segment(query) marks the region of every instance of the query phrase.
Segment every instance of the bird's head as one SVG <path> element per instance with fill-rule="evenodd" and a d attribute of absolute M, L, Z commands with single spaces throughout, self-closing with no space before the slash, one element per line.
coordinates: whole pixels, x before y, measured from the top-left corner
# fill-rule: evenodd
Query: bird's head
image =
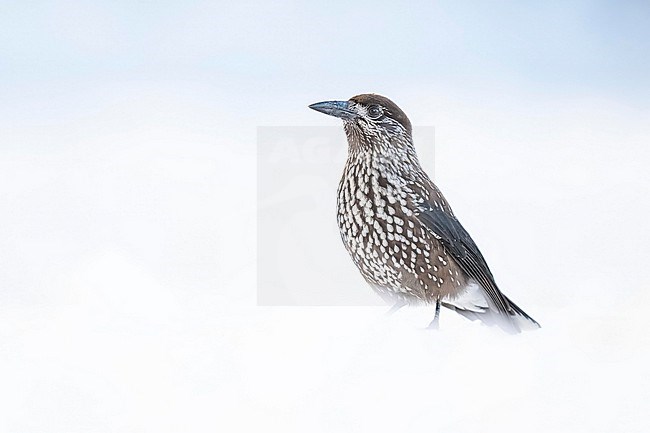
<path fill-rule="evenodd" d="M 342 119 L 349 139 L 375 139 L 379 137 L 390 137 L 401 136 L 410 138 L 412 129 L 410 121 L 403 111 L 393 102 L 384 96 L 373 94 L 363 94 L 352 97 L 347 101 L 328 101 L 312 104 L 308 108 Z"/>

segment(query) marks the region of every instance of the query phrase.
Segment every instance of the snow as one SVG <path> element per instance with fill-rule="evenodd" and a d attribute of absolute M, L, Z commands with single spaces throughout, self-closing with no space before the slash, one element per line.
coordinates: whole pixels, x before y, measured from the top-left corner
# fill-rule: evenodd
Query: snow
<path fill-rule="evenodd" d="M 568 431 L 572 432 L 644 431 L 647 420 L 646 406 L 650 379 L 647 373 L 648 337 L 636 338 L 639 324 L 631 313 L 578 319 L 582 312 L 567 310 L 540 318 L 547 324 L 542 330 L 513 337 L 445 314 L 438 333 L 422 329 L 431 312 L 417 309 L 403 310 L 387 318 L 379 307 L 227 307 L 222 299 L 202 297 L 169 308 L 161 303 L 142 303 L 141 315 L 123 307 L 85 304 L 24 310 L 3 316 L 3 430 L 10 431 L 242 431 L 396 431 Z M 125 304 L 132 293 L 119 293 Z"/>

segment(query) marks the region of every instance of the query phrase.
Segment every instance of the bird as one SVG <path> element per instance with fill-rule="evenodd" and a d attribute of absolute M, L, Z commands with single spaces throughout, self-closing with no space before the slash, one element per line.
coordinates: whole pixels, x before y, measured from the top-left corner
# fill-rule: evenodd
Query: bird
<path fill-rule="evenodd" d="M 394 312 L 406 305 L 435 305 L 434 317 L 428 328 L 439 329 L 441 306 L 454 311 L 473 321 L 477 320 L 489 326 L 497 326 L 510 333 L 541 327 L 536 321 L 501 292 L 487 263 L 476 244 L 454 214 L 447 200 L 420 165 L 413 140 L 411 122 L 403 111 L 387 97 L 371 93 L 358 95 L 346 100 L 325 101 L 311 104 L 309 108 L 342 120 L 348 144 L 347 160 L 337 190 L 337 222 L 343 244 L 364 279 L 380 297 L 393 306 L 389 312 Z"/>

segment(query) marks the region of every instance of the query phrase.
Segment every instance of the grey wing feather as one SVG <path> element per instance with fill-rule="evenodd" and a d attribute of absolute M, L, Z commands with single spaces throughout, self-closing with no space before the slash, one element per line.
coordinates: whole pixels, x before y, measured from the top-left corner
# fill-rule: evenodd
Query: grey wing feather
<path fill-rule="evenodd" d="M 491 272 L 484 258 L 476 245 L 468 233 L 456 218 L 436 206 L 430 206 L 418 215 L 419 220 L 434 233 L 443 246 L 452 256 L 464 272 L 472 279 L 481 286 L 487 296 L 486 300 L 495 311 L 506 318 L 512 319 L 516 316 L 523 317 L 539 328 L 539 324 L 505 296 L 498 288 Z M 483 313 L 462 311 L 467 318 L 483 318 Z M 510 324 L 516 331 L 520 330 L 518 324 L 510 320 Z M 454 309 L 460 313 L 463 309 L 455 305 Z"/>

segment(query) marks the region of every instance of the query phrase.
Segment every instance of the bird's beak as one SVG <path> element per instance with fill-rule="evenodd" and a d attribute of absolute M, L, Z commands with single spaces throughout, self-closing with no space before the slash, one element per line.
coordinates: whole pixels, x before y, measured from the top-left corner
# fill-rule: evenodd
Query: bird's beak
<path fill-rule="evenodd" d="M 309 109 L 310 108 L 323 113 L 329 115 L 340 118 L 346 120 L 351 120 L 357 117 L 356 112 L 352 110 L 348 101 L 326 101 L 324 102 L 320 102 L 309 105 Z"/>

